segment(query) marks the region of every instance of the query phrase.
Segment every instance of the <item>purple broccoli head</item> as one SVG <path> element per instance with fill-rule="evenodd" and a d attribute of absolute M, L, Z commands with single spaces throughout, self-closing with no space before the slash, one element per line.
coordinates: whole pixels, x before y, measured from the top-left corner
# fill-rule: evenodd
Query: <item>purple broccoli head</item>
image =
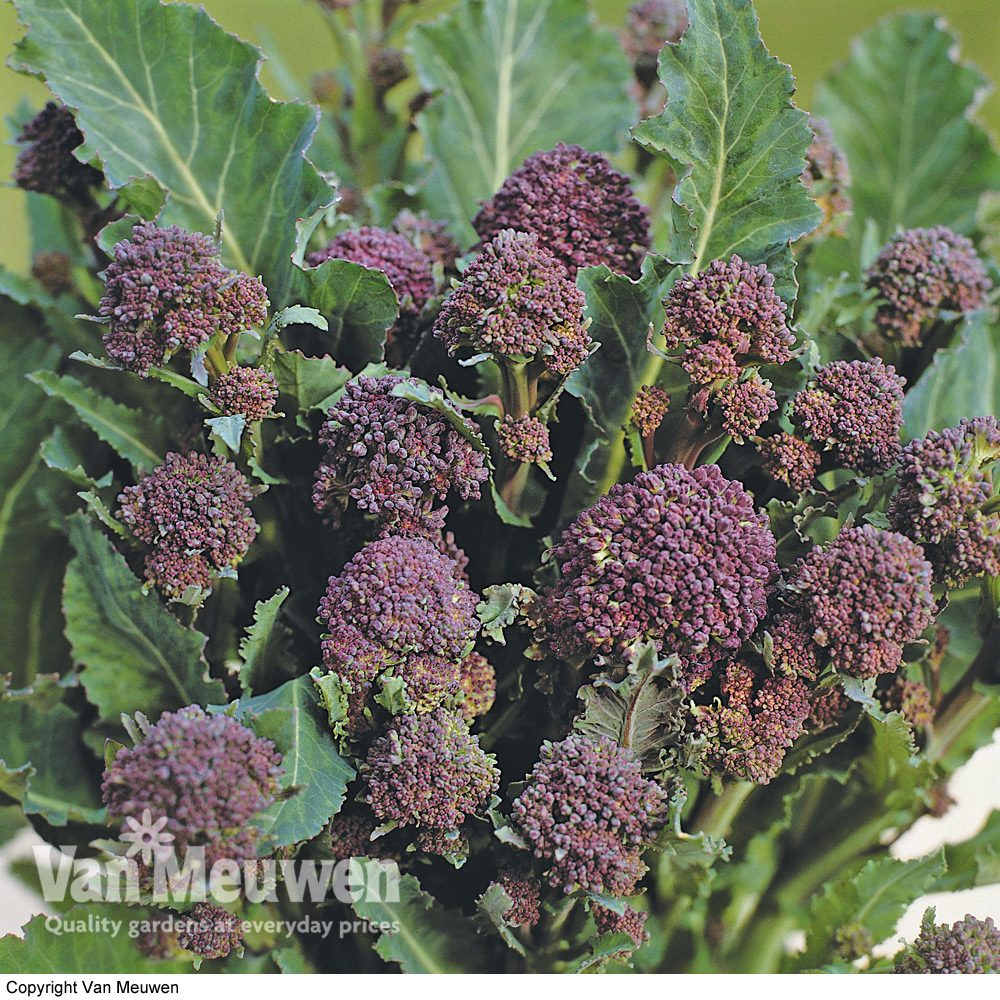
<path fill-rule="evenodd" d="M 773 480 L 783 484 L 796 494 L 803 493 L 811 487 L 822 457 L 809 442 L 781 430 L 772 436 L 757 440 L 756 446 L 762 460 L 763 468 Z"/>
<path fill-rule="evenodd" d="M 824 217 L 816 233 L 843 234 L 843 220 L 845 214 L 851 211 L 852 203 L 849 192 L 851 183 L 849 167 L 846 157 L 837 145 L 827 120 L 810 117 L 810 127 L 813 133 L 813 139 L 807 152 L 807 165 L 801 179 L 823 211 Z"/>
<path fill-rule="evenodd" d="M 507 414 L 497 426 L 497 435 L 502 455 L 511 463 L 544 464 L 552 460 L 552 456 L 548 430 L 544 424 L 535 417 L 525 414 L 517 418 Z"/>
<path fill-rule="evenodd" d="M 243 948 L 243 925 L 241 919 L 223 908 L 203 901 L 195 905 L 181 925 L 177 935 L 177 942 L 180 947 L 201 957 L 209 959 L 225 958 L 231 951 Z"/>
<path fill-rule="evenodd" d="M 215 379 L 209 394 L 210 399 L 226 416 L 241 414 L 249 421 L 259 421 L 271 414 L 278 397 L 278 386 L 274 375 L 261 368 L 235 366 Z"/>
<path fill-rule="evenodd" d="M 981 920 L 969 914 L 952 925 L 935 923 L 935 912 L 930 908 L 924 915 L 919 935 L 896 961 L 893 972 L 899 974 L 1000 974 L 1000 931 L 990 917 Z"/>
<path fill-rule="evenodd" d="M 84 136 L 77 126 L 72 111 L 68 108 L 51 101 L 25 125 L 17 140 L 23 147 L 17 158 L 14 176 L 15 183 L 21 188 L 38 193 L 69 197 L 74 200 L 92 203 L 93 199 L 91 189 L 101 184 L 104 179 L 101 171 L 76 159 L 72 152 L 84 143 Z"/>

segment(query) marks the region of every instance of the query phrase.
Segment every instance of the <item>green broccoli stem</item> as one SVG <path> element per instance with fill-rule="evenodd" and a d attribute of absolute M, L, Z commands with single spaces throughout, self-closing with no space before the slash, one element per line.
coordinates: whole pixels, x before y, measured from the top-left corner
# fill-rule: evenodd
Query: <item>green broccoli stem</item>
<path fill-rule="evenodd" d="M 510 416 L 514 419 L 531 414 L 537 405 L 539 365 L 528 362 L 514 362 L 500 357 L 497 362 L 501 377 L 501 390 L 500 394 L 504 416 Z M 503 501 L 515 515 L 521 516 L 523 492 L 529 480 L 531 466 L 527 463 L 513 462 L 502 456 L 497 477 L 497 489 Z"/>
<path fill-rule="evenodd" d="M 232 367 L 231 362 L 227 357 L 223 347 L 214 341 L 206 352 L 204 358 L 206 370 L 208 374 L 209 384 L 214 383 L 220 375 L 224 374 Z"/>
<path fill-rule="evenodd" d="M 741 780 L 724 784 L 720 793 L 704 799 L 689 825 L 691 830 L 701 832 L 714 837 L 725 837 L 729 832 L 733 821 L 740 811 L 751 793 L 757 786 L 754 782 Z"/>
<path fill-rule="evenodd" d="M 722 431 L 709 428 L 705 421 L 697 412 L 687 409 L 678 424 L 673 437 L 670 441 L 664 456 L 664 462 L 681 464 L 689 470 L 695 468 L 699 458 L 704 450 L 723 436 Z"/>

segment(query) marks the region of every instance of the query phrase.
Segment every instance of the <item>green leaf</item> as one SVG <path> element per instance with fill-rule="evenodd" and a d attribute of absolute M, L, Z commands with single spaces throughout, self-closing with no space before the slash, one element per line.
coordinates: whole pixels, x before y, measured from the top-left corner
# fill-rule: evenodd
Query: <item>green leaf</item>
<path fill-rule="evenodd" d="M 356 772 L 338 754 L 325 714 L 320 706 L 309 676 L 304 676 L 288 682 L 271 692 L 240 702 L 238 710 L 258 735 L 273 740 L 283 757 L 282 787 L 291 794 L 275 802 L 258 820 L 264 834 L 273 846 L 289 846 L 315 837 L 339 810 L 344 800 L 347 785 Z"/>
<path fill-rule="evenodd" d="M 409 37 L 422 88 L 437 95 L 419 117 L 418 126 L 424 138 L 431 165 L 422 200 L 432 216 L 450 221 L 458 241 L 470 244 L 477 238 L 470 224 L 482 201 L 490 197 L 530 153 L 552 148 L 560 141 L 594 150 L 616 150 L 635 112 L 624 88 L 630 72 L 613 34 L 596 28 L 585 0 L 463 0 L 452 13 L 434 22 L 417 26 Z"/>
<path fill-rule="evenodd" d="M 79 418 L 122 457 L 131 463 L 137 472 L 151 469 L 163 461 L 165 435 L 161 420 L 151 414 L 144 414 L 105 397 L 101 393 L 70 376 L 62 376 L 50 371 L 36 371 L 29 378 L 48 394 L 62 400 L 71 406 Z"/>
<path fill-rule="evenodd" d="M 954 346 L 936 352 L 932 362 L 904 398 L 904 433 L 907 438 L 922 438 L 928 431 L 957 426 L 963 417 L 1000 414 L 1000 327 L 985 313 L 978 313 L 960 330 L 960 339 Z"/>
<path fill-rule="evenodd" d="M 800 181 L 812 136 L 806 114 L 792 105 L 794 83 L 789 68 L 769 55 L 760 38 L 756 13 L 750 0 L 687 0 L 691 23 L 678 45 L 666 45 L 660 55 L 659 74 L 669 96 L 664 112 L 635 126 L 633 136 L 643 147 L 678 167 L 672 207 L 674 231 L 668 256 L 675 262 L 691 262 L 691 272 L 702 270 L 712 259 L 728 259 L 734 252 L 750 262 L 766 262 L 776 276 L 776 285 L 786 299 L 795 297 L 789 243 L 818 225 L 822 215 Z"/>
<path fill-rule="evenodd" d="M 326 411 L 352 376 L 350 370 L 340 367 L 330 356 L 316 357 L 307 357 L 297 351 L 276 353 L 272 370 L 279 387 L 279 405 L 302 414 L 318 409 Z"/>
<path fill-rule="evenodd" d="M 398 316 L 398 301 L 385 273 L 347 260 L 333 259 L 302 272 L 307 288 L 306 297 L 310 306 L 319 312 L 329 326 L 322 340 L 330 354 L 353 371 L 360 371 L 367 364 L 381 362 L 387 331 Z"/>
<path fill-rule="evenodd" d="M 129 922 L 149 920 L 155 911 L 121 905 L 89 904 L 72 908 L 60 916 L 61 921 L 79 922 L 80 929 L 50 929 L 46 915 L 34 916 L 23 928 L 24 938 L 10 934 L 0 939 L 0 967 L 8 974 L 36 974 L 67 973 L 124 975 L 139 973 L 174 974 L 192 971 L 190 960 L 151 960 L 142 955 L 129 935 Z M 114 925 L 100 925 L 102 918 L 111 921 L 120 921 L 117 934 L 109 933 L 108 928 Z"/>
<path fill-rule="evenodd" d="M 107 473 L 99 480 L 94 480 L 84 467 L 85 456 L 62 427 L 57 426 L 41 446 L 40 455 L 46 467 L 65 473 L 74 484 L 90 489 L 106 488 L 112 481 L 111 472 Z"/>
<path fill-rule="evenodd" d="M 944 849 L 948 873 L 937 879 L 933 886 L 934 892 L 952 892 L 971 888 L 982 885 L 992 885 L 1000 883 L 1000 811 L 995 810 L 990 813 L 981 829 L 972 837 L 960 843 L 946 845 Z"/>
<path fill-rule="evenodd" d="M 275 661 L 282 654 L 282 643 L 287 633 L 277 622 L 280 607 L 289 593 L 289 587 L 281 587 L 269 600 L 256 602 L 253 622 L 248 628 L 239 645 L 239 654 L 243 662 L 239 672 L 240 686 L 245 695 L 252 695 L 253 688 L 260 685 L 274 671 Z"/>
<path fill-rule="evenodd" d="M 911 903 L 927 892 L 929 888 L 947 869 L 942 849 L 918 860 L 902 861 L 887 857 L 870 860 L 851 878 L 826 884 L 822 893 L 813 899 L 805 953 L 795 961 L 798 969 L 816 968 L 836 958 L 833 941 L 838 928 L 856 923 L 868 929 L 876 943 L 891 936 L 900 918 Z"/>
<path fill-rule="evenodd" d="M 477 906 L 480 913 L 486 918 L 484 922 L 493 927 L 499 934 L 507 946 L 522 955 L 526 954 L 524 946 L 514 934 L 511 926 L 507 923 L 506 914 L 514 906 L 514 902 L 499 883 L 493 882 L 477 901 Z"/>
<path fill-rule="evenodd" d="M 31 28 L 17 47 L 16 68 L 43 77 L 54 94 L 77 112 L 77 121 L 86 138 L 83 155 L 98 154 L 111 188 L 122 188 L 134 178 L 153 178 L 170 193 L 158 221 L 210 234 L 220 213 L 224 213 L 223 252 L 229 263 L 248 274 L 262 275 L 272 302 L 277 308 L 287 303 L 293 280 L 294 221 L 335 200 L 333 191 L 304 156 L 317 124 L 318 111 L 307 105 L 272 101 L 256 78 L 260 51 L 225 32 L 199 7 L 146 0 L 19 0 L 20 20 Z"/>
<path fill-rule="evenodd" d="M 75 661 L 82 666 L 81 681 L 102 720 L 117 722 L 121 714 L 140 711 L 152 718 L 184 706 L 221 701 L 226 694 L 220 681 L 206 679 L 207 669 L 203 656 L 206 636 L 180 625 L 152 593 L 143 593 L 142 586 L 103 534 L 78 512 L 69 520 L 70 541 L 78 553 L 67 568 L 64 589 L 66 631 Z"/>
<path fill-rule="evenodd" d="M 933 12 L 908 12 L 885 19 L 854 43 L 850 59 L 829 78 L 816 97 L 816 113 L 827 119 L 851 167 L 856 239 L 867 219 L 874 220 L 883 243 L 898 229 L 942 224 L 962 233 L 971 231 L 980 193 L 1000 187 L 1000 160 L 987 133 L 970 115 L 981 99 L 986 80 L 976 69 L 957 61 L 957 38 Z"/>
<path fill-rule="evenodd" d="M 482 940 L 476 935 L 469 920 L 461 912 L 446 910 L 421 888 L 417 879 L 411 875 L 403 875 L 399 883 L 399 900 L 395 902 L 362 900 L 354 903 L 354 911 L 361 919 L 388 926 L 398 923 L 398 930 L 382 932 L 374 948 L 384 961 L 398 963 L 403 973 L 451 973 L 484 971 Z"/>
<path fill-rule="evenodd" d="M 240 413 L 235 415 L 214 417 L 205 419 L 205 424 L 209 429 L 211 436 L 223 444 L 235 454 L 239 453 L 242 436 L 246 426 L 246 418 L 244 414 Z"/>

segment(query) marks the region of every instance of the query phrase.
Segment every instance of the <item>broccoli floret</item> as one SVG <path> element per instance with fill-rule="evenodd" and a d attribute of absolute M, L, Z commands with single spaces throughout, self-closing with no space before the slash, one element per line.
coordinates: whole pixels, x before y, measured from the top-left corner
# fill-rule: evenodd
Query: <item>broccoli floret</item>
<path fill-rule="evenodd" d="M 23 147 L 17 158 L 14 176 L 15 183 L 25 190 L 64 197 L 89 205 L 93 203 L 92 189 L 103 183 L 103 175 L 101 171 L 76 159 L 72 152 L 84 143 L 84 136 L 77 126 L 72 111 L 68 108 L 51 101 L 25 125 L 17 140 Z"/>
<path fill-rule="evenodd" d="M 177 933 L 177 942 L 179 947 L 207 959 L 225 958 L 231 951 L 243 948 L 243 932 L 241 919 L 223 908 L 206 902 L 195 905 Z"/>
<path fill-rule="evenodd" d="M 633 941 L 637 949 L 651 937 L 645 930 L 645 924 L 648 917 L 648 911 L 638 911 L 627 903 L 621 913 L 596 903 L 591 906 L 591 911 L 598 933 L 603 934 L 623 933 L 628 935 Z"/>
<path fill-rule="evenodd" d="M 965 313 L 982 306 L 991 284 L 970 240 L 942 226 L 911 229 L 898 234 L 884 247 L 867 273 L 866 286 L 877 291 L 880 300 L 876 313 L 876 324 L 883 337 L 907 347 L 919 346 L 925 326 L 937 318 L 942 310 Z"/>
<path fill-rule="evenodd" d="M 128 370 L 145 376 L 151 366 L 159 366 L 180 349 L 196 352 L 219 335 L 226 336 L 266 323 L 268 303 L 265 288 L 258 278 L 227 270 L 220 261 L 218 248 L 209 237 L 174 226 L 159 228 L 150 222 L 134 226 L 131 238 L 115 244 L 111 262 L 102 274 L 106 291 L 99 304 L 99 315 L 108 321 L 103 343 L 110 357 Z"/>
<path fill-rule="evenodd" d="M 926 437 L 909 442 L 903 449 L 897 476 L 898 485 L 887 512 L 890 526 L 921 544 L 934 569 L 935 579 L 957 588 L 976 576 L 995 576 L 1000 574 L 1000 508 L 983 508 L 994 496 L 990 466 L 1000 459 L 1000 424 L 994 416 L 962 419 L 958 427 L 928 433 Z"/>
<path fill-rule="evenodd" d="M 1000 931 L 990 917 L 981 920 L 969 914 L 952 925 L 935 923 L 935 910 L 929 907 L 923 918 L 920 934 L 896 961 L 892 972 L 899 974 L 1000 974 Z"/>
<path fill-rule="evenodd" d="M 249 860 L 255 858 L 261 831 L 253 818 L 276 799 L 283 762 L 272 741 L 260 738 L 235 719 L 224 715 L 206 715 L 199 706 L 192 706 L 163 714 L 154 725 L 145 725 L 141 740 L 133 749 L 121 747 L 105 771 L 102 790 L 110 818 L 123 821 L 123 833 L 140 821 L 146 809 L 156 821 L 165 817 L 164 832 L 173 836 L 171 847 L 181 854 L 190 847 L 204 847 L 206 870 L 219 859 Z"/>
<path fill-rule="evenodd" d="M 225 415 L 243 414 L 248 421 L 259 421 L 271 414 L 278 397 L 278 385 L 272 373 L 260 368 L 235 366 L 217 378 L 211 388 L 210 399 Z"/>
<path fill-rule="evenodd" d="M 915 728 L 926 727 L 932 723 L 935 715 L 931 692 L 924 683 L 898 676 L 882 696 L 882 702 L 886 711 L 899 713 Z"/>
<path fill-rule="evenodd" d="M 819 452 L 808 442 L 784 431 L 780 431 L 774 435 L 756 440 L 756 446 L 761 458 L 764 470 L 776 481 L 783 484 L 796 494 L 804 492 L 811 487 L 822 458 Z"/>
<path fill-rule="evenodd" d="M 639 760 L 606 736 L 594 741 L 575 733 L 558 743 L 546 742 L 523 790 L 512 805 L 512 820 L 536 857 L 548 863 L 548 882 L 568 893 L 579 887 L 619 895 L 630 895 L 647 869 L 639 855 L 665 821 L 667 795 L 657 783 L 643 777 Z"/>
<path fill-rule="evenodd" d="M 648 385 L 641 385 L 631 408 L 631 420 L 643 438 L 653 435 L 669 412 L 670 396 L 660 387 Z"/>
<path fill-rule="evenodd" d="M 823 119 L 810 117 L 809 125 L 813 133 L 813 139 L 807 152 L 807 163 L 802 179 L 812 196 L 823 210 L 824 218 L 812 235 L 829 234 L 842 235 L 844 228 L 842 219 L 853 208 L 849 192 L 851 183 L 849 167 L 846 157 L 836 143 L 828 122 Z"/>
<path fill-rule="evenodd" d="M 752 498 L 739 483 L 725 479 L 716 465 L 703 466 L 690 471 L 679 465 L 665 464 L 637 476 L 632 484 L 617 485 L 592 507 L 582 512 L 552 551 L 560 568 L 560 580 L 543 594 L 553 651 L 560 657 L 618 654 L 640 639 L 650 639 L 666 652 L 677 652 L 684 660 L 686 682 L 691 688 L 704 679 L 726 650 L 738 647 L 764 617 L 769 588 L 777 576 L 776 544 L 766 515 L 756 513 Z"/>
<path fill-rule="evenodd" d="M 408 210 L 404 210 L 397 215 L 391 225 L 395 232 L 407 237 L 432 263 L 441 265 L 444 272 L 455 272 L 458 258 L 462 255 L 462 249 L 450 234 L 447 223 L 430 219 L 424 214 L 418 215 Z"/>
<path fill-rule="evenodd" d="M 723 412 L 723 429 L 738 443 L 743 443 L 745 439 L 753 436 L 765 421 L 770 413 L 777 409 L 777 401 L 770 381 L 762 378 L 754 369 L 743 380 L 733 380 L 722 386 L 716 394 L 715 401 Z"/>
<path fill-rule="evenodd" d="M 474 650 L 462 662 L 460 669 L 460 679 L 459 683 L 463 698 L 458 708 L 469 723 L 475 718 L 485 715 L 493 706 L 496 695 L 496 678 L 494 668 L 486 658 Z"/>
<path fill-rule="evenodd" d="M 810 732 L 819 733 L 833 727 L 853 703 L 841 687 L 837 686 L 815 689 L 810 696 L 811 703 L 808 721 L 808 728 Z"/>
<path fill-rule="evenodd" d="M 125 488 L 118 498 L 120 507 L 116 515 L 151 550 L 146 560 L 146 578 L 168 597 L 179 599 L 190 585 L 208 587 L 213 574 L 231 570 L 240 563 L 258 532 L 258 526 L 247 505 L 254 495 L 252 486 L 235 465 L 219 456 L 209 457 L 192 451 L 187 456 L 169 452 L 164 462 L 136 485 Z"/>
<path fill-rule="evenodd" d="M 514 904 L 506 913 L 504 918 L 507 925 L 513 927 L 525 925 L 534 926 L 540 918 L 540 896 L 541 886 L 538 879 L 518 868 L 501 869 L 496 880 L 491 885 L 499 885 Z"/>
<path fill-rule="evenodd" d="M 385 856 L 381 849 L 372 845 L 372 836 L 379 825 L 370 809 L 366 806 L 351 803 L 346 805 L 331 821 L 329 829 L 331 854 L 336 861 L 347 860 L 354 857 L 368 857 L 377 852 L 381 858 Z"/>
<path fill-rule="evenodd" d="M 560 143 L 552 150 L 534 153 L 506 179 L 497 193 L 485 203 L 472 223 L 485 247 L 506 229 L 538 235 L 539 245 L 549 250 L 569 272 L 570 280 L 575 280 L 578 268 L 600 264 L 637 280 L 643 260 L 651 242 L 648 209 L 639 202 L 631 189 L 629 176 L 616 171 L 603 155 L 589 152 L 579 146 Z"/>
<path fill-rule="evenodd" d="M 545 464 L 552 460 L 552 455 L 548 430 L 540 420 L 527 414 L 515 418 L 508 414 L 497 424 L 497 435 L 502 455 L 509 461 L 514 463 Z"/>

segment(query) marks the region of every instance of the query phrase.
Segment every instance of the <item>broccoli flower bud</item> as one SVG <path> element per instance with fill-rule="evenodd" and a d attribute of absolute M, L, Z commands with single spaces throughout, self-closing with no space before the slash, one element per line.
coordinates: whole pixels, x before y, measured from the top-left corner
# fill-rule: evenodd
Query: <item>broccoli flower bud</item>
<path fill-rule="evenodd" d="M 538 359 L 549 370 L 566 376 L 587 358 L 592 344 L 583 320 L 584 296 L 552 253 L 541 244 L 537 235 L 505 229 L 493 238 L 464 272 L 462 282 L 443 303 L 433 330 L 452 352 L 464 345 L 518 364 Z"/>
<path fill-rule="evenodd" d="M 508 414 L 497 425 L 497 434 L 501 452 L 508 461 L 519 464 L 523 463 L 544 465 L 552 459 L 548 430 L 544 424 L 536 418 L 526 414 L 516 418 Z"/>
<path fill-rule="evenodd" d="M 934 923 L 935 912 L 932 907 L 925 913 L 918 937 L 895 962 L 893 972 L 898 974 L 1000 974 L 1000 931 L 989 917 L 981 920 L 969 914 L 952 925 Z"/>
<path fill-rule="evenodd" d="M 451 236 L 446 222 L 432 220 L 423 214 L 418 215 L 408 210 L 402 210 L 393 220 L 392 227 L 395 232 L 407 237 L 433 264 L 440 264 L 444 272 L 455 271 L 458 258 L 463 254 L 461 248 Z"/>
<path fill-rule="evenodd" d="M 607 736 L 595 741 L 574 733 L 558 743 L 545 743 L 524 789 L 512 805 L 512 819 L 536 857 L 549 863 L 548 883 L 569 893 L 577 886 L 618 895 L 630 894 L 646 870 L 639 855 L 666 820 L 667 795 L 657 783 L 642 776 L 640 762 Z"/>
<path fill-rule="evenodd" d="M 94 203 L 91 189 L 103 183 L 103 173 L 88 164 L 82 163 L 73 156 L 73 151 L 84 143 L 84 136 L 77 126 L 72 111 L 68 108 L 51 101 L 25 125 L 16 142 L 23 145 L 15 164 L 14 182 L 23 189 L 43 194 L 63 196 L 89 204 Z"/>
<path fill-rule="evenodd" d="M 31 268 L 31 277 L 38 281 L 54 298 L 72 290 L 74 286 L 72 271 L 73 264 L 71 258 L 66 254 L 59 252 L 40 252 L 33 256 Z"/>
<path fill-rule="evenodd" d="M 105 771 L 102 791 L 111 819 L 140 821 L 146 809 L 154 819 L 166 817 L 165 832 L 173 835 L 172 847 L 181 854 L 190 847 L 204 847 L 207 870 L 219 859 L 249 860 L 255 857 L 261 831 L 253 822 L 254 816 L 275 801 L 283 762 L 272 741 L 260 738 L 236 720 L 224 715 L 207 716 L 198 706 L 192 706 L 163 714 L 155 724 L 146 727 L 142 740 L 133 749 L 121 747 Z"/>
<path fill-rule="evenodd" d="M 443 415 L 427 406 L 393 395 L 393 388 L 404 383 L 404 378 L 389 375 L 378 379 L 360 375 L 348 383 L 339 401 L 331 409 L 318 439 L 328 450 L 314 480 L 313 501 L 316 509 L 337 522 L 350 499 L 363 511 L 387 523 L 403 518 L 437 527 L 443 522 L 444 510 L 433 511 L 434 501 L 443 501 L 452 490 L 463 499 L 480 498 L 480 484 L 489 478 L 485 460 Z"/>
<path fill-rule="evenodd" d="M 470 734 L 467 723 L 459 716 L 442 708 L 429 714 L 397 716 L 386 733 L 371 745 L 363 771 L 367 787 L 365 799 L 381 823 L 418 826 L 425 833 L 455 834 L 466 817 L 484 809 L 499 786 L 500 776 L 494 756 L 480 749 L 478 737 Z"/>
<path fill-rule="evenodd" d="M 513 927 L 525 925 L 532 926 L 537 923 L 540 917 L 539 903 L 541 886 L 537 879 L 515 868 L 500 869 L 497 880 L 490 884 L 500 886 L 513 903 L 506 913 L 504 919 L 507 925 Z"/>
<path fill-rule="evenodd" d="M 369 543 L 347 563 L 339 577 L 332 577 L 319 607 L 319 618 L 328 631 L 322 642 L 324 666 L 348 682 L 356 696 L 356 706 L 361 706 L 375 679 L 389 668 L 405 682 L 410 699 L 424 712 L 438 706 L 447 696 L 458 693 L 461 674 L 460 663 L 470 648 L 480 627 L 475 611 L 479 599 L 460 575 L 454 562 L 427 538 L 388 536 Z"/>
<path fill-rule="evenodd" d="M 835 361 L 819 369 L 806 387 L 793 397 L 790 412 L 790 420 L 806 436 L 811 437 L 814 445 L 830 451 L 843 467 L 864 475 L 883 472 L 895 462 L 899 453 L 899 438 L 903 420 L 902 406 L 904 380 L 878 357 L 863 361 Z"/>
<path fill-rule="evenodd" d="M 369 857 L 379 852 L 379 848 L 373 846 L 371 838 L 378 825 L 373 813 L 366 807 L 351 805 L 344 808 L 331 819 L 329 830 L 331 854 L 336 861 L 348 860 L 354 857 Z"/>
<path fill-rule="evenodd" d="M 755 444 L 761 457 L 764 470 L 777 482 L 781 483 L 797 494 L 804 492 L 810 488 L 814 479 L 822 457 L 809 442 L 782 431 L 769 437 L 758 439 Z"/>
<path fill-rule="evenodd" d="M 217 246 L 209 237 L 174 226 L 159 228 L 150 222 L 134 226 L 131 238 L 115 244 L 111 262 L 102 274 L 106 291 L 99 304 L 99 315 L 108 321 L 103 343 L 110 357 L 127 369 L 145 377 L 150 367 L 161 365 L 181 348 L 196 352 L 219 334 L 231 335 L 266 322 L 268 302 L 265 288 L 259 279 L 227 270 L 221 263 Z"/>
<path fill-rule="evenodd" d="M 484 204 L 472 223 L 484 246 L 506 230 L 537 234 L 539 245 L 550 251 L 568 271 L 571 282 L 580 268 L 604 263 L 612 270 L 638 280 L 643 259 L 651 243 L 648 209 L 639 203 L 630 186 L 630 177 L 615 170 L 603 155 L 589 152 L 579 146 L 559 143 L 553 150 L 535 152 L 507 178 L 495 196 Z"/>
<path fill-rule="evenodd" d="M 177 936 L 177 943 L 181 948 L 208 959 L 225 958 L 232 951 L 243 947 L 242 919 L 223 908 L 206 902 L 196 904 L 179 930 Z"/>
<path fill-rule="evenodd" d="M 921 544 L 934 569 L 935 579 L 957 588 L 976 576 L 994 576 L 1000 574 L 1000 509 L 983 511 L 983 506 L 994 496 L 989 467 L 1000 458 L 1000 424 L 994 416 L 962 419 L 957 428 L 930 432 L 925 438 L 909 442 L 902 451 L 898 473 L 898 485 L 887 512 L 891 527 Z"/>
<path fill-rule="evenodd" d="M 849 192 L 851 181 L 849 167 L 846 157 L 836 143 L 828 122 L 823 119 L 810 117 L 809 125 L 813 133 L 813 139 L 807 152 L 806 168 L 802 176 L 802 181 L 823 211 L 824 217 L 815 233 L 843 234 L 842 220 L 845 214 L 851 211 L 852 203 Z"/>
<path fill-rule="evenodd" d="M 669 411 L 670 397 L 664 390 L 657 386 L 641 385 L 631 408 L 631 418 L 643 439 L 654 434 Z"/>
<path fill-rule="evenodd" d="M 648 911 L 638 911 L 626 903 L 623 913 L 618 913 L 611 909 L 595 903 L 592 907 L 592 915 L 599 934 L 625 933 L 634 941 L 636 949 L 651 937 L 645 930 L 645 923 L 648 917 Z"/>
<path fill-rule="evenodd" d="M 248 421 L 259 421 L 271 414 L 278 397 L 278 386 L 274 375 L 264 369 L 238 366 L 234 366 L 216 379 L 210 390 L 210 399 L 225 416 L 243 414 Z"/>
<path fill-rule="evenodd" d="M 560 580 L 543 594 L 554 653 L 560 657 L 605 655 L 622 652 L 639 639 L 650 639 L 661 649 L 689 658 L 690 686 L 727 650 L 737 648 L 765 615 L 768 591 L 777 574 L 776 545 L 765 514 L 757 514 L 751 497 L 739 483 L 725 479 L 716 465 L 702 466 L 690 471 L 679 465 L 665 464 L 638 475 L 632 484 L 617 485 L 594 506 L 582 512 L 552 551 L 560 567 Z"/>
<path fill-rule="evenodd" d="M 839 956 L 845 961 L 852 962 L 871 953 L 876 943 L 870 930 L 858 921 L 855 921 L 838 927 L 834 934 L 833 944 Z"/>
<path fill-rule="evenodd" d="M 935 714 L 930 690 L 923 683 L 900 676 L 895 679 L 893 683 L 883 694 L 882 700 L 885 711 L 901 713 L 908 723 L 915 728 L 925 727 L 933 722 Z"/>
<path fill-rule="evenodd" d="M 415 345 L 419 330 L 418 317 L 435 290 L 431 259 L 404 235 L 375 227 L 362 227 L 358 230 L 339 233 L 323 248 L 307 255 L 307 263 L 313 268 L 330 259 L 344 259 L 384 273 L 399 300 L 399 316 L 387 335 L 387 351 L 398 341 L 403 360 Z"/>
<path fill-rule="evenodd" d="M 738 661 L 728 664 L 720 685 L 722 699 L 695 709 L 695 730 L 706 742 L 708 763 L 717 772 L 765 785 L 778 774 L 788 748 L 804 733 L 811 706 L 808 687 L 804 681 L 794 676 L 765 677 L 758 681 L 753 669 Z"/>
<path fill-rule="evenodd" d="M 823 648 L 838 671 L 861 678 L 895 672 L 902 662 L 902 646 L 918 639 L 925 628 L 934 621 L 936 605 L 931 589 L 931 566 L 920 547 L 902 535 L 867 525 L 845 528 L 830 544 L 816 547 L 792 568 L 786 587 L 785 601 L 806 622 L 814 643 Z"/>
<path fill-rule="evenodd" d="M 965 313 L 981 306 L 991 284 L 970 240 L 942 226 L 907 230 L 894 237 L 881 251 L 866 276 L 867 287 L 877 290 L 880 300 L 876 313 L 876 323 L 883 337 L 907 347 L 919 346 L 924 325 L 936 319 L 943 310 Z"/>
<path fill-rule="evenodd" d="M 813 681 L 817 677 L 820 666 L 820 649 L 812 640 L 807 623 L 798 614 L 785 614 L 777 617 L 774 623 L 768 630 L 772 640 L 771 664 L 774 670 L 785 675 Z"/>
<path fill-rule="evenodd" d="M 808 725 L 809 731 L 816 733 L 822 732 L 834 726 L 850 707 L 851 700 L 839 685 L 815 690 L 811 695 L 811 704 Z"/>
<path fill-rule="evenodd" d="M 724 430 L 738 443 L 743 443 L 746 438 L 753 436 L 765 421 L 770 413 L 777 409 L 777 401 L 770 381 L 760 377 L 755 370 L 743 381 L 731 381 L 720 388 L 716 395 L 716 402 L 722 409 Z"/>
<path fill-rule="evenodd" d="M 647 91 L 657 82 L 657 66 L 659 53 L 665 44 L 678 42 L 689 25 L 686 7 L 683 0 L 643 0 L 629 8 L 624 29 L 620 35 L 620 42 L 625 53 L 632 63 L 636 79 L 642 88 Z"/>
<path fill-rule="evenodd" d="M 682 366 L 695 385 L 701 387 L 710 387 L 722 381 L 739 378 L 740 367 L 731 347 L 719 341 L 711 341 L 707 343 L 699 343 L 686 348 L 682 357 Z"/>
<path fill-rule="evenodd" d="M 460 679 L 459 684 L 462 694 L 462 700 L 458 708 L 469 723 L 475 718 L 485 715 L 493 706 L 496 695 L 496 678 L 494 668 L 485 657 L 473 650 L 462 662 L 460 669 Z"/>
<path fill-rule="evenodd" d="M 787 327 L 785 315 L 787 307 L 774 290 L 774 277 L 764 265 L 748 265 L 736 254 L 727 262 L 716 260 L 696 275 L 683 274 L 671 288 L 664 302 L 666 319 L 663 331 L 668 350 L 717 343 L 729 347 L 738 365 L 758 363 L 783 364 L 790 359 L 794 337 Z M 701 367 L 707 363 L 698 355 Z"/>
<path fill-rule="evenodd" d="M 219 456 L 210 457 L 192 451 L 187 456 L 169 452 L 164 462 L 136 485 L 125 488 L 118 498 L 120 506 L 116 516 L 132 530 L 133 534 L 152 548 L 146 562 L 146 578 L 170 597 L 180 598 L 189 584 L 207 586 L 211 573 L 230 570 L 240 563 L 257 534 L 258 526 L 247 505 L 254 495 L 251 485 L 233 464 Z"/>

